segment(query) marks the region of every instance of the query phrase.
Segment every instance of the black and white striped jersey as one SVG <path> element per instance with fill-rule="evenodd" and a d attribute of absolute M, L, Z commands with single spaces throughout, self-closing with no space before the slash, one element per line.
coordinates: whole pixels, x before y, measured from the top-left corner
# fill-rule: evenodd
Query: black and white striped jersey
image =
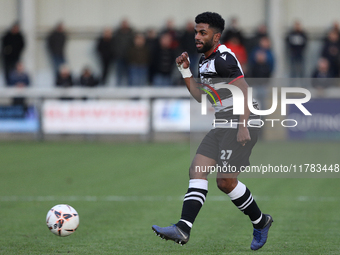
<path fill-rule="evenodd" d="M 215 88 L 215 84 L 220 83 L 232 84 L 235 80 L 245 77 L 241 66 L 234 53 L 228 48 L 224 45 L 220 44 L 209 57 L 205 58 L 204 54 L 200 59 L 199 64 L 199 77 L 204 89 L 210 92 L 208 99 L 212 104 L 215 110 L 215 115 L 216 119 L 227 119 L 225 120 L 233 119 L 238 120 L 240 116 L 233 115 L 233 99 L 232 94 L 229 89 L 223 88 L 219 89 Z M 251 113 L 249 119 L 259 119 L 259 116 Z M 253 100 L 253 105 L 256 110 L 258 107 L 256 100 Z M 219 99 L 221 99 L 222 105 L 220 103 Z M 209 96 L 212 95 L 214 99 Z M 217 96 L 215 92 L 217 92 Z"/>

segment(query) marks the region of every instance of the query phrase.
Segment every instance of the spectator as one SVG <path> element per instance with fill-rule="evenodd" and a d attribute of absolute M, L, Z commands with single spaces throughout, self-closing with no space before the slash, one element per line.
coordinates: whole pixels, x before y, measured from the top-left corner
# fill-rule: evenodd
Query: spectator
<path fill-rule="evenodd" d="M 100 38 L 98 38 L 97 44 L 96 48 L 100 59 L 102 71 L 101 82 L 102 84 L 106 84 L 107 80 L 108 72 L 111 64 L 114 58 L 113 50 L 114 50 L 113 46 L 113 42 L 112 31 L 110 28 L 105 28 Z"/>
<path fill-rule="evenodd" d="M 266 52 L 260 49 L 255 52 L 255 57 L 254 62 L 251 67 L 250 74 L 251 77 L 257 79 L 249 79 L 249 82 L 254 92 L 254 96 L 259 104 L 259 108 L 262 109 L 267 109 L 266 106 L 266 102 L 268 95 L 268 91 L 269 77 L 270 79 L 272 73 L 272 69 L 271 65 L 268 60 Z"/>
<path fill-rule="evenodd" d="M 245 39 L 243 35 L 243 33 L 239 27 L 238 19 L 236 17 L 232 17 L 230 20 L 230 24 L 228 28 L 227 28 L 222 36 L 221 41 L 224 44 L 228 42 L 232 37 L 236 37 L 238 38 L 241 45 L 244 45 L 245 41 Z"/>
<path fill-rule="evenodd" d="M 15 69 L 16 64 L 19 60 L 25 45 L 24 37 L 21 32 L 20 27 L 18 23 L 15 23 L 5 34 L 2 38 L 2 54 L 5 76 L 5 80 L 6 84 L 9 84 L 10 74 L 13 69 Z"/>
<path fill-rule="evenodd" d="M 179 37 L 178 32 L 175 28 L 174 21 L 173 19 L 168 19 L 166 23 L 166 28 L 162 30 L 160 34 L 164 34 L 166 33 L 172 36 L 170 37 L 172 38 L 170 48 L 174 50 L 178 49 L 179 45 Z"/>
<path fill-rule="evenodd" d="M 134 40 L 133 46 L 129 50 L 128 54 L 129 74 L 129 86 L 139 86 L 143 85 L 144 86 L 148 84 L 148 74 L 149 56 L 150 56 L 148 47 L 146 44 L 146 40 L 143 34 L 140 33 L 135 35 Z"/>
<path fill-rule="evenodd" d="M 295 22 L 293 28 L 288 34 L 286 38 L 286 42 L 288 47 L 289 52 L 290 64 L 290 76 L 294 78 L 301 77 L 305 76 L 304 75 L 304 67 L 305 69 L 304 60 L 304 53 L 307 43 L 308 39 L 306 34 L 302 27 L 300 22 L 296 21 Z"/>
<path fill-rule="evenodd" d="M 236 56 L 242 68 L 245 73 L 247 72 L 247 55 L 246 48 L 240 43 L 239 38 L 235 36 L 230 38 L 226 44 L 225 42 L 226 47 L 230 49 Z"/>
<path fill-rule="evenodd" d="M 339 35 L 340 33 L 340 25 L 338 21 L 334 21 L 332 26 L 331 29 L 332 30 L 336 31 Z"/>
<path fill-rule="evenodd" d="M 332 84 L 331 79 L 326 79 L 328 78 L 332 78 L 332 74 L 329 67 L 329 62 L 328 60 L 324 58 L 320 58 L 318 61 L 317 66 L 312 75 L 312 86 L 317 89 L 325 89 L 331 86 Z"/>
<path fill-rule="evenodd" d="M 95 87 L 97 86 L 99 82 L 98 80 L 93 74 L 92 70 L 88 67 L 84 67 L 83 71 L 82 72 L 79 80 L 79 84 L 84 87 Z"/>
<path fill-rule="evenodd" d="M 172 43 L 172 37 L 170 34 L 166 33 L 160 36 L 159 43 L 157 46 L 153 55 L 153 66 L 155 73 L 153 81 L 153 85 L 158 86 L 168 86 L 172 84 L 171 78 L 173 67 L 174 69 L 175 57 L 176 57 L 175 52 L 171 47 Z"/>
<path fill-rule="evenodd" d="M 340 47 L 339 36 L 338 32 L 333 29 L 329 32 L 326 40 L 323 47 L 321 56 L 329 61 L 329 67 L 333 77 L 338 77 L 339 75 L 339 67 L 340 51 Z"/>
<path fill-rule="evenodd" d="M 328 36 L 329 32 L 333 31 L 337 33 L 339 36 L 340 34 L 340 26 L 339 22 L 335 21 L 334 21 L 332 25 L 327 31 L 323 39 L 324 42 L 328 41 Z"/>
<path fill-rule="evenodd" d="M 25 70 L 23 64 L 20 62 L 19 61 L 16 65 L 15 69 L 11 71 L 9 78 L 9 81 L 8 86 L 13 87 L 22 88 L 27 87 L 30 85 L 30 81 L 29 76 Z M 21 97 L 16 97 L 12 99 L 12 105 L 19 105 L 25 107 L 26 107 L 26 102 L 25 98 Z"/>
<path fill-rule="evenodd" d="M 258 61 L 259 61 L 257 52 L 260 51 L 264 53 L 265 53 L 266 57 L 265 56 L 266 64 L 269 68 L 268 72 L 271 74 L 272 74 L 274 67 L 274 56 L 271 47 L 271 43 L 269 38 L 264 36 L 264 37 L 261 38 L 259 42 L 259 46 L 254 49 L 251 54 L 249 60 L 250 70 L 250 76 L 254 75 L 257 77 L 258 77 L 262 76 L 258 74 L 254 74 L 254 72 L 253 70 L 255 65 L 258 65 Z"/>
<path fill-rule="evenodd" d="M 117 86 L 119 86 L 127 84 L 128 78 L 128 72 L 127 53 L 132 44 L 134 34 L 132 28 L 131 28 L 127 19 L 124 19 L 121 23 L 120 27 L 115 31 L 114 36 L 114 55 L 116 59 L 117 84 Z"/>
<path fill-rule="evenodd" d="M 261 38 L 266 37 L 268 37 L 267 26 L 263 23 L 258 26 L 256 32 L 255 30 L 254 36 L 253 36 L 246 41 L 246 46 L 248 54 L 250 54 L 255 48 L 259 46 L 259 41 L 260 43 Z"/>
<path fill-rule="evenodd" d="M 29 77 L 27 73 L 25 71 L 23 64 L 20 62 L 19 61 L 16 65 L 15 69 L 11 71 L 9 79 L 9 86 L 24 87 L 28 86 L 30 83 Z"/>
<path fill-rule="evenodd" d="M 148 29 L 146 33 L 146 44 L 148 48 L 149 54 L 149 60 L 148 75 L 148 80 L 149 84 L 152 84 L 155 72 L 152 61 L 151 61 L 153 58 L 153 54 L 158 44 L 157 31 L 154 29 Z"/>
<path fill-rule="evenodd" d="M 56 25 L 56 26 L 47 37 L 47 42 L 48 50 L 51 56 L 54 72 L 57 76 L 60 66 L 66 63 L 64 53 L 66 41 L 67 39 L 63 23 L 61 22 Z"/>
<path fill-rule="evenodd" d="M 197 69 L 199 57 L 195 44 L 195 38 L 194 23 L 190 21 L 188 21 L 185 28 L 180 38 L 180 44 L 182 51 L 186 51 L 188 53 L 190 60 L 191 69 L 195 78 L 198 74 L 198 69 Z"/>
<path fill-rule="evenodd" d="M 70 70 L 67 65 L 64 65 L 60 66 L 56 81 L 57 88 L 58 87 L 62 87 L 64 88 L 71 87 L 74 85 L 72 77 Z"/>
<path fill-rule="evenodd" d="M 266 99 L 268 94 L 268 90 L 269 78 L 271 77 L 274 67 L 274 59 L 273 54 L 271 48 L 270 41 L 268 37 L 262 37 L 260 40 L 259 45 L 252 53 L 250 60 L 250 65 L 249 76 L 257 79 L 249 80 L 250 84 L 254 89 L 254 96 L 258 102 L 261 109 L 266 109 Z"/>
<path fill-rule="evenodd" d="M 250 71 L 250 77 L 255 78 L 270 78 L 273 70 L 272 67 L 271 63 L 268 61 L 267 57 L 268 55 L 265 50 L 259 49 L 255 52 L 255 57 L 254 62 Z"/>

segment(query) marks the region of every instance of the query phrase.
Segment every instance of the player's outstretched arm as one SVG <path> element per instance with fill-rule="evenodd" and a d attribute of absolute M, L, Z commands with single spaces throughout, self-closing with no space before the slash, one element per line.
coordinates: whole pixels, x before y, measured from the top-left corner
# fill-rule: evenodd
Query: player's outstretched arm
<path fill-rule="evenodd" d="M 200 84 L 196 83 L 195 79 L 194 79 L 190 70 L 190 62 L 189 57 L 187 52 L 183 52 L 180 56 L 176 58 L 176 63 L 178 68 L 181 73 L 184 80 L 189 91 L 194 98 L 199 102 L 201 102 L 201 98 L 202 90 L 198 89 L 202 86 Z"/>

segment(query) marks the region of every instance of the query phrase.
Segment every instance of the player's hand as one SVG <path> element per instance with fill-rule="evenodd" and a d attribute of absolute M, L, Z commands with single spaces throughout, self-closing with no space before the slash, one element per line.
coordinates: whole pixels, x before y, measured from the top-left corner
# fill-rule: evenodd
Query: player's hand
<path fill-rule="evenodd" d="M 246 127 L 244 127 L 240 125 L 239 128 L 237 135 L 237 142 L 238 142 L 243 146 L 245 146 L 246 143 L 251 140 L 250 134 L 248 128 Z"/>
<path fill-rule="evenodd" d="M 190 64 L 189 57 L 187 52 L 183 52 L 180 56 L 176 58 L 176 62 L 177 66 L 179 66 L 183 64 L 183 66 L 181 66 L 185 69 L 189 68 Z"/>

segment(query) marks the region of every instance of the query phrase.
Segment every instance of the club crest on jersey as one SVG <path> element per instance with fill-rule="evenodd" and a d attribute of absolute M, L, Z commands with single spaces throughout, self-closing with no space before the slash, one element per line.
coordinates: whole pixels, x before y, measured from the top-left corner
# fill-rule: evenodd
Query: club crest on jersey
<path fill-rule="evenodd" d="M 200 64 L 200 68 L 201 72 L 208 72 L 209 70 L 209 62 L 207 62 L 205 63 L 201 65 Z"/>
<path fill-rule="evenodd" d="M 209 62 L 208 62 L 205 67 L 205 68 L 206 73 L 209 69 Z"/>
<path fill-rule="evenodd" d="M 207 61 L 207 62 L 202 64 L 199 66 L 200 72 L 201 73 L 212 73 L 216 72 L 215 69 L 215 65 L 214 60 L 210 60 L 212 61 Z"/>

